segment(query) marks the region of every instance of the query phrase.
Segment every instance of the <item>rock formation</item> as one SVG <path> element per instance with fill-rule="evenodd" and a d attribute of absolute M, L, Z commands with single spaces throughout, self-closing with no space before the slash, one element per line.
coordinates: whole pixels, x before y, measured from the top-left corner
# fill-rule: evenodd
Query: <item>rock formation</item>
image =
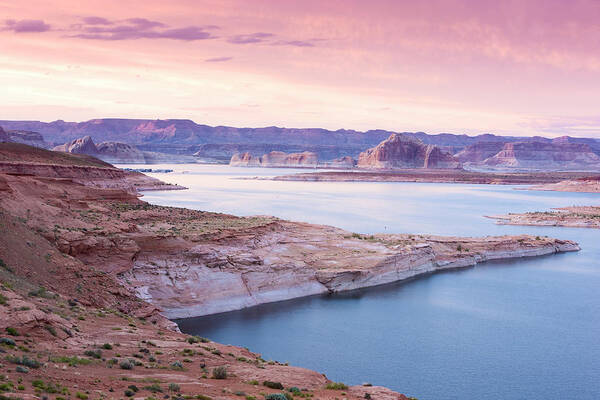
<path fill-rule="evenodd" d="M 253 166 L 262 167 L 291 167 L 316 168 L 319 164 L 317 155 L 311 152 L 293 153 L 289 154 L 277 151 L 273 151 L 260 157 L 253 157 L 250 153 L 236 154 L 230 160 L 230 166 L 243 167 L 249 167 Z"/>
<path fill-rule="evenodd" d="M 84 136 L 84 137 L 71 141 L 59 146 L 53 148 L 54 151 L 60 151 L 70 153 L 79 154 L 96 155 L 98 154 L 98 150 L 95 144 L 90 136 Z"/>
<path fill-rule="evenodd" d="M 414 139 L 400 134 L 393 134 L 375 147 L 367 150 L 359 155 L 358 164 L 358 168 L 386 169 L 401 168 L 443 168 L 452 169 L 461 167 L 460 162 L 450 154 L 442 152 L 437 146 L 431 145 L 426 145 L 418 139 Z"/>
<path fill-rule="evenodd" d="M 464 149 L 456 154 L 455 153 L 455 157 L 462 163 L 478 163 L 482 162 L 488 158 L 493 156 L 502 150 L 506 142 L 498 141 L 492 141 L 490 142 L 481 142 L 473 144 L 468 146 Z"/>
<path fill-rule="evenodd" d="M 43 136 L 36 132 L 20 130 L 9 130 L 5 131 L 1 126 L 0 129 L 0 142 L 8 142 L 25 144 L 31 146 L 43 148 L 47 148 L 48 144 L 44 140 Z"/>
<path fill-rule="evenodd" d="M 356 166 L 356 160 L 349 156 L 345 156 L 333 160 L 324 164 L 324 167 L 331 168 L 340 168 L 344 169 L 353 168 Z"/>
<path fill-rule="evenodd" d="M 118 142 L 103 142 L 96 145 L 90 136 L 86 136 L 53 148 L 54 151 L 58 151 L 76 154 L 87 154 L 98 158 L 109 163 L 124 163 L 143 164 L 165 162 L 195 162 L 194 158 L 189 156 L 173 155 L 143 151 L 138 150 L 135 146 L 129 144 Z"/>
<path fill-rule="evenodd" d="M 0 125 L 0 142 L 10 142 L 10 140 L 9 136 Z"/>
<path fill-rule="evenodd" d="M 551 142 L 529 141 L 531 142 L 522 142 L 506 143 L 501 150 L 495 155 L 484 160 L 482 164 L 489 167 L 500 168 L 507 168 L 557 170 L 600 170 L 600 156 L 594 153 L 587 144 L 558 142 L 555 143 Z"/>

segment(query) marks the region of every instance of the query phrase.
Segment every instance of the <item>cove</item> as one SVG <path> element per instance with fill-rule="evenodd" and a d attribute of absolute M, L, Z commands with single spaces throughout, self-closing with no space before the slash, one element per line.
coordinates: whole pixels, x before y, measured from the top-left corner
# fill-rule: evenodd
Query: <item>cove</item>
<path fill-rule="evenodd" d="M 208 337 L 219 342 L 245 346 L 271 359 L 322 371 L 331 379 L 349 384 L 359 384 L 366 381 L 424 399 L 531 399 L 554 398 L 596 399 L 600 397 L 600 265 L 600 230 L 542 227 L 499 226 L 482 215 L 531 211 L 571 205 L 598 204 L 598 194 L 521 191 L 507 186 L 398 183 L 341 183 L 281 182 L 234 179 L 242 177 L 280 175 L 291 170 L 237 169 L 224 166 L 174 165 L 161 167 L 175 169 L 173 174 L 156 174 L 162 179 L 189 187 L 188 191 L 146 193 L 144 199 L 152 203 L 231 213 L 238 215 L 267 214 L 289 219 L 333 225 L 359 233 L 400 232 L 477 236 L 527 233 L 574 240 L 580 243 L 583 251 L 538 258 L 484 263 L 469 269 L 440 273 L 405 282 L 329 296 L 319 296 L 263 305 L 240 311 L 176 321 L 184 332 Z"/>

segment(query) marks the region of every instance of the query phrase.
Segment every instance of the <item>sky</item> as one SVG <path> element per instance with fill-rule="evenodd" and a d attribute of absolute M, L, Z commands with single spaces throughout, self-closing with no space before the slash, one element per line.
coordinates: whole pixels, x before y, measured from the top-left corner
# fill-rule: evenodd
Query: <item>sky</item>
<path fill-rule="evenodd" d="M 85 0 L 0 0 L 0 119 L 53 120 L 81 121 L 96 118 L 187 118 L 203 124 L 243 127 L 277 126 L 367 130 L 379 129 L 449 133 L 600 137 L 600 0 L 451 0 L 429 1 L 380 0 Z"/>

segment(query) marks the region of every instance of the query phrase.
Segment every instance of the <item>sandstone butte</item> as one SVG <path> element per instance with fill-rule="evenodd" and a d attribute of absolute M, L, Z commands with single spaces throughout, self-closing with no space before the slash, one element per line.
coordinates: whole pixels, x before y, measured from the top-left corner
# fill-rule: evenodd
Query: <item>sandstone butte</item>
<path fill-rule="evenodd" d="M 455 157 L 448 153 L 444 152 L 437 146 L 424 144 L 421 140 L 400 134 L 393 134 L 375 147 L 360 153 L 357 165 L 360 168 L 391 169 L 394 168 L 443 168 L 448 169 L 461 168 L 461 164 Z"/>
<path fill-rule="evenodd" d="M 544 237 L 516 236 L 468 238 L 409 235 L 359 235 L 331 227 L 292 222 L 264 216 L 242 218 L 228 215 L 151 205 L 141 200 L 136 190 L 177 188 L 137 173 L 122 171 L 89 156 L 46 151 L 16 144 L 0 144 L 0 332 L 7 332 L 0 342 L 0 348 L 5 356 L 1 368 L 5 377 L 0 386 L 4 397 L 35 398 L 56 394 L 60 397 L 82 399 L 173 396 L 191 396 L 202 400 L 264 395 L 283 391 L 262 385 L 264 381 L 279 382 L 283 388 L 299 387 L 294 397 L 321 399 L 347 398 L 402 399 L 408 398 L 383 387 L 333 385 L 323 374 L 265 359 L 249 350 L 184 335 L 166 318 L 206 314 L 316 293 L 334 292 L 391 282 L 442 269 L 466 267 L 490 259 L 522 257 L 579 250 L 577 243 Z"/>

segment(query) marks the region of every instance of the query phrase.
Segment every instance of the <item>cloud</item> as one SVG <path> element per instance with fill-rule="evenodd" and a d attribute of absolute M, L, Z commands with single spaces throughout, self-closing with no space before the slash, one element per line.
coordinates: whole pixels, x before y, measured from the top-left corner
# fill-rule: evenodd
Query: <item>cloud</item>
<path fill-rule="evenodd" d="M 211 58 L 203 60 L 206 62 L 224 62 L 229 61 L 233 59 L 233 57 L 214 57 L 216 58 Z"/>
<path fill-rule="evenodd" d="M 294 40 L 290 40 L 292 41 L 278 41 L 273 43 L 273 45 L 285 46 L 304 47 L 312 47 L 316 46 L 310 41 Z"/>
<path fill-rule="evenodd" d="M 203 40 L 217 38 L 207 30 L 219 28 L 213 25 L 202 26 L 170 27 L 162 22 L 149 20 L 144 18 L 131 18 L 121 21 L 112 21 L 99 17 L 88 17 L 83 19 L 84 24 L 72 26 L 75 31 L 69 37 L 92 40 L 105 40 L 109 41 L 124 40 L 147 39 L 169 39 L 187 41 Z"/>
<path fill-rule="evenodd" d="M 234 44 L 240 44 L 261 43 L 265 41 L 265 40 L 276 35 L 270 33 L 260 32 L 255 33 L 239 35 L 235 35 L 228 38 L 227 42 Z"/>
<path fill-rule="evenodd" d="M 45 32 L 50 30 L 51 26 L 42 20 L 7 20 L 5 24 L 4 30 L 8 30 L 17 33 Z"/>
<path fill-rule="evenodd" d="M 111 25 L 114 23 L 106 18 L 94 16 L 90 16 L 82 19 L 83 22 L 88 25 Z"/>

